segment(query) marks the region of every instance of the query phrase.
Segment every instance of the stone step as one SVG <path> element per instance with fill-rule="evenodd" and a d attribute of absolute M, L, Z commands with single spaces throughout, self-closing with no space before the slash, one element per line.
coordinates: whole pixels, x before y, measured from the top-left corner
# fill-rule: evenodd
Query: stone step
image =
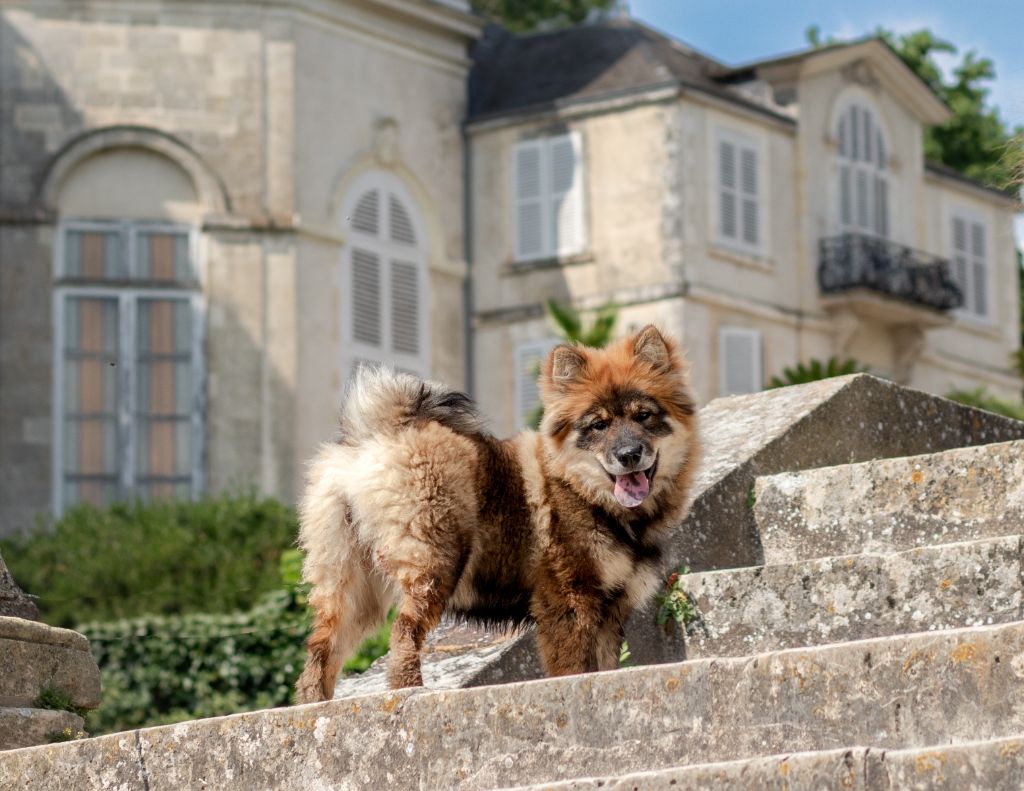
<path fill-rule="evenodd" d="M 687 659 L 714 656 L 740 656 L 801 646 L 817 645 L 921 631 L 1010 622 L 1024 618 L 1022 599 L 1022 560 L 1024 537 L 1013 536 L 914 549 L 894 554 L 864 554 L 733 570 L 690 574 L 680 577 L 680 585 L 694 600 L 699 617 L 689 625 L 685 639 Z"/>
<path fill-rule="evenodd" d="M 984 791 L 1019 788 L 1024 774 L 1024 737 L 1016 737 L 953 745 L 945 744 L 910 750 L 886 750 L 870 747 L 789 754 L 600 778 L 587 778 L 517 787 L 506 791 L 635 791 L 683 791 L 714 788 L 718 791 L 748 791 L 752 789 L 775 789 L 789 791 L 819 791 L 823 789 L 847 789 L 851 791 Z"/>
<path fill-rule="evenodd" d="M 94 708 L 100 704 L 100 672 L 90 652 L 87 637 L 77 632 L 15 617 L 0 616 L 0 706 L 13 707 L 31 706 L 45 686 L 66 694 L 77 707 Z"/>
<path fill-rule="evenodd" d="M 631 668 L 620 671 L 468 689 L 374 695 L 182 723 L 68 743 L 0 753 L 0 788 L 98 787 L 164 789 L 453 788 L 482 790 L 593 775 L 614 775 L 793 752 L 831 750 L 857 744 L 889 749 L 924 748 L 935 744 L 1006 738 L 1024 733 L 1024 622 L 1010 624 L 892 637 L 737 658 Z"/>
<path fill-rule="evenodd" d="M 34 746 L 48 743 L 55 740 L 56 735 L 69 731 L 71 737 L 81 732 L 84 726 L 82 717 L 72 712 L 60 710 L 39 709 L 27 707 L 0 707 L 0 751 Z"/>
<path fill-rule="evenodd" d="M 759 529 L 765 564 L 789 562 L 803 559 L 868 552 L 896 551 L 924 545 L 962 541 L 1024 532 L 1024 441 L 1015 441 L 950 450 L 933 454 L 872 461 L 760 477 L 755 484 L 754 516 Z"/>

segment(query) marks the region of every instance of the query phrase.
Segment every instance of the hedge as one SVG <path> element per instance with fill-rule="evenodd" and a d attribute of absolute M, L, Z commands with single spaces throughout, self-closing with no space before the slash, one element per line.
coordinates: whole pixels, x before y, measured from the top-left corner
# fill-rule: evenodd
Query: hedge
<path fill-rule="evenodd" d="M 103 697 L 101 707 L 87 716 L 86 728 L 95 734 L 291 704 L 292 688 L 305 660 L 304 642 L 310 623 L 303 587 L 297 584 L 299 552 L 292 550 L 284 554 L 281 564 L 286 588 L 268 593 L 248 612 L 225 615 L 194 614 L 179 616 L 151 616 L 106 623 L 83 623 L 77 628 L 87 635 L 102 673 Z M 362 670 L 387 650 L 388 624 L 368 639 L 344 669 L 349 672 Z"/>
<path fill-rule="evenodd" d="M 101 510 L 86 505 L 74 508 L 48 529 L 46 525 L 34 534 L 0 540 L 0 551 L 22 589 L 37 596 L 42 618 L 51 625 L 70 626 L 86 621 L 126 618 L 147 614 L 222 613 L 252 608 L 264 593 L 280 587 L 278 564 L 282 551 L 294 543 L 298 531 L 294 510 L 279 502 L 243 492 L 194 502 L 160 502 L 115 505 Z"/>

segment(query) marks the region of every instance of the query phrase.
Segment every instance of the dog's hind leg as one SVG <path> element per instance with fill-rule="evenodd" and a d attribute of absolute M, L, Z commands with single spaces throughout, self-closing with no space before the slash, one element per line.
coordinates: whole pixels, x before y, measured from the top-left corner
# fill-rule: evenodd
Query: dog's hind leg
<path fill-rule="evenodd" d="M 451 588 L 442 575 L 425 574 L 403 582 L 403 599 L 391 631 L 389 650 L 387 678 L 389 687 L 393 689 L 423 685 L 420 654 L 425 637 L 439 622 Z"/>
<path fill-rule="evenodd" d="M 347 568 L 343 577 L 339 576 L 331 585 L 322 584 L 314 588 L 310 596 L 310 604 L 314 611 L 313 630 L 307 642 L 307 655 L 304 669 L 296 684 L 296 703 L 306 703 L 327 700 L 332 697 L 338 673 L 344 660 L 354 651 L 366 634 L 385 620 L 391 598 L 381 579 L 362 562 L 357 561 Z"/>

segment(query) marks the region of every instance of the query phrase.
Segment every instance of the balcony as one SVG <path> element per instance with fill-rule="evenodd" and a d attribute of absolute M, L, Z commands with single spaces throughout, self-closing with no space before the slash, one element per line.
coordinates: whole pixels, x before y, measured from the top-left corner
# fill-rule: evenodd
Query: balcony
<path fill-rule="evenodd" d="M 948 260 L 880 238 L 854 233 L 821 239 L 818 278 L 822 294 L 826 296 L 848 295 L 857 291 L 864 291 L 879 295 L 884 303 L 896 302 L 909 308 L 944 314 L 961 306 L 963 302 L 961 291 L 951 277 Z M 913 314 L 898 311 L 902 316 L 885 323 L 920 323 L 910 319 Z M 932 324 L 923 314 L 921 323 Z"/>

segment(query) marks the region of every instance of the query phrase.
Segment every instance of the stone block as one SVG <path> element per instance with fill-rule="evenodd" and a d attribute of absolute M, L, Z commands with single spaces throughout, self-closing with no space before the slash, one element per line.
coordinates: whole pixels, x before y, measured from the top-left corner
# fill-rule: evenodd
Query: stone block
<path fill-rule="evenodd" d="M 53 735 L 70 728 L 73 735 L 81 732 L 83 727 L 83 719 L 74 713 L 66 711 L 28 708 L 24 707 L 0 707 L 0 751 L 29 747 L 46 744 L 52 740 Z M 7 788 L 17 787 L 12 783 Z"/>
<path fill-rule="evenodd" d="M 784 563 L 803 559 L 867 552 L 890 552 L 931 544 L 950 543 L 1019 533 L 1024 522 L 1024 442 L 1010 442 L 955 449 L 936 454 L 890 459 L 759 477 L 755 486 L 754 516 L 760 533 L 765 563 Z"/>
<path fill-rule="evenodd" d="M 1024 423 L 989 413 L 865 374 L 858 374 L 758 393 L 715 400 L 699 412 L 706 457 L 696 481 L 696 499 L 669 553 L 669 563 L 686 563 L 694 570 L 756 566 L 766 562 L 752 507 L 755 481 L 760 476 L 836 465 L 932 453 L 962 447 L 1024 439 Z"/>
<path fill-rule="evenodd" d="M 839 788 L 851 791 L 982 791 L 999 788 L 1017 788 L 1024 769 L 1024 738 L 1014 737 L 959 745 L 941 745 L 920 749 L 888 751 L 862 747 L 839 750 L 779 755 L 763 758 L 684 767 L 612 777 L 590 778 L 525 786 L 509 791 L 637 791 L 684 791 L 713 788 L 717 791 L 747 791 L 754 788 L 769 791 L 817 791 L 828 788 Z"/>
<path fill-rule="evenodd" d="M 161 789 L 422 788 L 490 789 L 591 776 L 614 775 L 786 753 L 842 749 L 857 744 L 886 749 L 918 749 L 953 741 L 1005 739 L 1024 733 L 1024 623 L 892 637 L 729 659 L 706 660 L 471 689 L 382 694 L 189 722 L 70 743 L 0 754 L 0 788 L 100 787 L 119 789 Z"/>
<path fill-rule="evenodd" d="M 38 696 L 42 688 L 49 685 L 69 696 L 75 705 L 85 708 L 96 708 L 100 702 L 100 674 L 96 663 L 89 650 L 87 638 L 76 632 L 18 618 L 0 616 L 0 706 L 29 706 Z"/>
<path fill-rule="evenodd" d="M 864 554 L 750 568 L 697 573 L 680 577 L 680 585 L 692 595 L 700 615 L 685 639 L 686 658 L 746 655 L 792 647 L 816 645 L 912 632 L 1007 622 L 1022 619 L 1022 564 L 1024 545 L 1020 536 L 913 549 L 889 555 Z"/>

